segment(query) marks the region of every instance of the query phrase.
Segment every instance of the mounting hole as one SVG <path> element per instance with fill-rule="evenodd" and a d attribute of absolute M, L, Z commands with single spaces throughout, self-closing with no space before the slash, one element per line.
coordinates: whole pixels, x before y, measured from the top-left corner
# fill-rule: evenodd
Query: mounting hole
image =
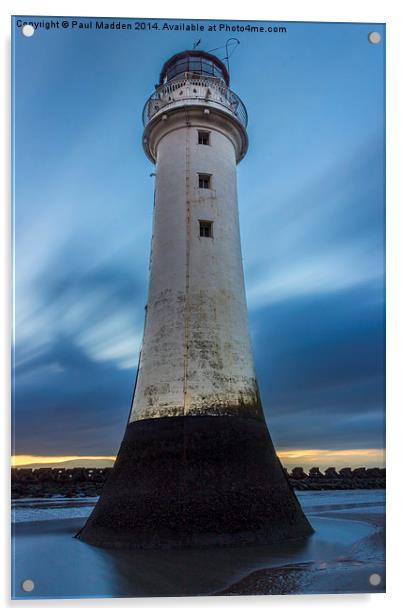
<path fill-rule="evenodd" d="M 379 32 L 373 31 L 375 32 L 370 32 L 368 35 L 368 39 L 370 43 L 375 44 L 376 44 L 380 43 L 381 39 L 381 36 Z"/>
<path fill-rule="evenodd" d="M 24 24 L 26 25 L 23 25 L 21 30 L 23 35 L 27 37 L 32 37 L 35 31 L 35 30 L 33 26 L 29 24 Z"/>
<path fill-rule="evenodd" d="M 23 591 L 26 592 L 32 592 L 32 589 L 33 591 L 35 585 L 32 579 L 27 579 L 23 581 L 21 585 Z"/>
<path fill-rule="evenodd" d="M 370 585 L 374 586 L 378 586 L 381 582 L 381 577 L 379 574 L 375 573 L 370 575 L 369 580 Z"/>

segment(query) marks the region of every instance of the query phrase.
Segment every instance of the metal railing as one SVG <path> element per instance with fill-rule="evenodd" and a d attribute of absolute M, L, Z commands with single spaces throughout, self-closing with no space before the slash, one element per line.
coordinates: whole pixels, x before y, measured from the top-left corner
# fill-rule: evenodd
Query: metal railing
<path fill-rule="evenodd" d="M 189 101 L 209 102 L 222 107 L 234 114 L 242 125 L 246 128 L 248 119 L 246 109 L 240 98 L 232 91 L 227 87 L 223 80 L 212 77 L 199 76 L 193 73 L 184 73 L 183 76 L 173 79 L 157 88 L 155 92 L 148 99 L 144 107 L 142 117 L 144 127 L 153 117 L 163 109 L 169 106 L 176 106 L 181 100 L 185 101 Z M 194 92 L 197 88 L 201 88 L 203 90 Z"/>

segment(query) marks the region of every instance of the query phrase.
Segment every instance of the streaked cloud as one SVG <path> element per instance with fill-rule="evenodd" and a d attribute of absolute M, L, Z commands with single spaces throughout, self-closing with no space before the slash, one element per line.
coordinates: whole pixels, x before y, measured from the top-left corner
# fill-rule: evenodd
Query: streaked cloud
<path fill-rule="evenodd" d="M 384 94 L 371 86 L 383 76 L 383 59 L 379 53 L 367 55 L 366 37 L 351 36 L 363 26 L 358 24 L 318 25 L 305 46 L 307 24 L 295 24 L 292 36 L 251 40 L 240 33 L 245 43 L 233 60 L 233 86 L 248 106 L 250 149 L 237 171 L 242 241 L 250 323 L 257 372 L 267 419 L 276 447 L 285 452 L 296 451 L 300 458 L 328 460 L 325 452 L 346 451 L 362 460 L 377 456 L 384 444 Z M 16 52 L 15 235 L 15 454 L 42 456 L 114 456 L 127 421 L 143 328 L 152 219 L 153 168 L 141 150 L 141 110 L 164 60 L 186 43 L 183 39 L 147 32 L 154 53 L 144 56 L 142 40 L 124 33 L 110 46 L 97 32 L 78 38 L 68 30 L 62 37 L 32 37 L 29 49 L 17 46 Z M 269 75 L 255 86 L 251 65 L 255 74 Z M 204 44 L 216 47 L 214 34 Z"/>
<path fill-rule="evenodd" d="M 335 292 L 372 282 L 382 282 L 383 264 L 376 254 L 371 251 L 367 245 L 355 242 L 347 245 L 341 243 L 331 250 L 323 250 L 318 254 L 306 258 L 302 255 L 292 263 L 265 276 L 250 284 L 247 295 L 249 307 L 253 309 L 269 303 L 296 298 L 301 296 Z"/>

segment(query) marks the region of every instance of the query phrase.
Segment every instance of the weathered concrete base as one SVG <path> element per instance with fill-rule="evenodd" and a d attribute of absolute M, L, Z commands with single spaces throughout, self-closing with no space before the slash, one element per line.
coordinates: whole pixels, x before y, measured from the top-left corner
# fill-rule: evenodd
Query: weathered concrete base
<path fill-rule="evenodd" d="M 77 537 L 96 546 L 125 548 L 130 547 L 159 548 L 218 545 L 233 546 L 277 543 L 289 539 L 306 537 L 313 531 L 289 485 L 276 454 L 264 421 L 255 417 L 217 416 L 187 416 L 136 421 L 129 424 L 111 475 L 93 512 Z"/>

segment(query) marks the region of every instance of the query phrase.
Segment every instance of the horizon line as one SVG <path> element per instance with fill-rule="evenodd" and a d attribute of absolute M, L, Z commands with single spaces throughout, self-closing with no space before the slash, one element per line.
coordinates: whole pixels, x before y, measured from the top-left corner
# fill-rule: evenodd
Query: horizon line
<path fill-rule="evenodd" d="M 290 465 L 297 466 L 309 465 L 318 466 L 353 467 L 366 466 L 369 464 L 385 467 L 385 449 L 341 449 L 337 450 L 323 449 L 278 449 L 276 452 L 283 466 L 286 467 Z M 90 455 L 72 455 L 52 456 L 25 454 L 11 455 L 11 467 L 16 468 L 21 466 L 25 466 L 41 464 L 59 464 L 63 462 L 80 461 L 98 461 L 102 460 L 115 461 L 117 455 L 100 455 L 96 456 Z"/>

